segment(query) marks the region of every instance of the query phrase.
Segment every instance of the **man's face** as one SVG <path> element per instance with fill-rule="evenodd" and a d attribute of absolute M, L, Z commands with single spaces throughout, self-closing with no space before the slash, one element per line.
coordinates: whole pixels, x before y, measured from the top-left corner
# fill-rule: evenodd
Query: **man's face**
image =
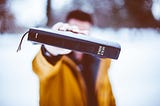
<path fill-rule="evenodd" d="M 85 31 L 85 29 L 88 33 L 91 28 L 92 24 L 86 21 L 82 21 L 75 19 L 70 19 L 68 22 L 68 24 L 77 26 L 79 29 Z M 75 51 L 73 52 L 75 57 L 78 61 L 81 61 L 83 56 L 83 53 Z"/>
<path fill-rule="evenodd" d="M 68 24 L 77 26 L 80 30 L 88 30 L 89 31 L 92 25 L 88 22 L 86 21 L 82 21 L 75 19 L 70 19 L 68 22 Z"/>

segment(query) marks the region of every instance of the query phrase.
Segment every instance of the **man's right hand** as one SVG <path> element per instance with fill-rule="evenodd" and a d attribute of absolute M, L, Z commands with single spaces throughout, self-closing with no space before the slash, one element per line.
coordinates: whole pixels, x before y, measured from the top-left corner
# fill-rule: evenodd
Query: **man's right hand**
<path fill-rule="evenodd" d="M 66 23 L 58 22 L 57 24 L 53 25 L 52 29 L 60 31 L 67 31 L 79 34 L 85 34 L 86 36 L 87 32 L 88 31 L 84 31 L 78 30 L 80 29 L 76 26 L 73 26 L 72 24 L 72 26 Z M 55 56 L 59 55 L 68 54 L 72 51 L 67 49 L 66 49 L 53 46 L 47 45 L 46 44 L 44 45 L 47 50 L 52 54 Z"/>

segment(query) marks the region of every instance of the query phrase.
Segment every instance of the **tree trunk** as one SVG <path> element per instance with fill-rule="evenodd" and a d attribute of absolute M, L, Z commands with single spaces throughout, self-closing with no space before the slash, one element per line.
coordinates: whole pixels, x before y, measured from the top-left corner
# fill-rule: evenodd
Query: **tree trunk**
<path fill-rule="evenodd" d="M 47 22 L 46 26 L 50 27 L 51 26 L 52 26 L 53 19 L 52 14 L 51 1 L 52 0 L 47 0 L 46 14 L 47 16 Z"/>

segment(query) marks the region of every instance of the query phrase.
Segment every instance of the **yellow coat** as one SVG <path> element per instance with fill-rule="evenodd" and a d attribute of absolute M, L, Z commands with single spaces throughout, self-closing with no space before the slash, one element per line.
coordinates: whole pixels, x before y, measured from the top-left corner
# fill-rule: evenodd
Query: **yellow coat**
<path fill-rule="evenodd" d="M 38 76 L 40 83 L 40 106 L 87 106 L 87 103 L 86 90 L 84 82 L 80 72 L 76 65 L 71 59 L 66 56 L 63 56 L 54 66 L 52 65 L 45 59 L 40 51 L 36 56 L 33 61 L 32 64 L 33 70 Z M 95 92 L 96 92 L 99 106 L 115 106 L 115 102 L 110 83 L 107 70 L 109 69 L 110 65 L 110 59 L 103 59 L 105 60 L 101 60 L 100 66 L 96 83 Z"/>

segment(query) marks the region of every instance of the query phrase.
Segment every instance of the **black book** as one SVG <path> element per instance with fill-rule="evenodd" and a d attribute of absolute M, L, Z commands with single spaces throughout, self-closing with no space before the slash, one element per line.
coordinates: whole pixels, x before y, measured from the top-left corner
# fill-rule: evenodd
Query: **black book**
<path fill-rule="evenodd" d="M 37 28 L 31 28 L 30 30 L 29 28 L 28 39 L 30 41 L 32 41 L 44 44 L 46 44 L 59 47 L 68 49 L 78 51 L 89 54 L 97 56 L 101 58 L 105 58 L 118 59 L 121 50 L 121 46 L 117 43 L 115 42 L 111 42 L 99 39 L 89 36 L 81 34 L 76 34 L 72 32 L 64 31 L 58 31 L 49 29 Z"/>

